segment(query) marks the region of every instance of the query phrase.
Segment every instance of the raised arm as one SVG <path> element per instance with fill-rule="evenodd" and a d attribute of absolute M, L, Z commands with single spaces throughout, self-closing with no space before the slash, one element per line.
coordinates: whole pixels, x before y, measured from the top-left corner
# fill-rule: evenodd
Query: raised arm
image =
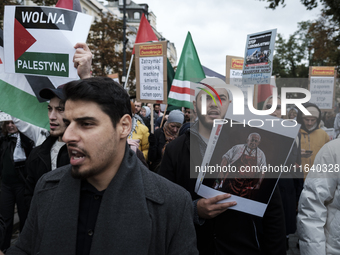
<path fill-rule="evenodd" d="M 77 50 L 76 51 L 73 58 L 74 66 L 77 70 L 78 76 L 82 79 L 88 78 L 91 77 L 92 54 L 89 48 L 86 43 L 78 43 L 73 47 Z"/>
<path fill-rule="evenodd" d="M 35 144 L 35 146 L 38 146 L 45 141 L 46 137 L 50 135 L 49 134 L 48 130 L 34 125 L 24 121 L 16 118 L 12 116 L 12 120 L 20 132 L 32 140 Z"/>

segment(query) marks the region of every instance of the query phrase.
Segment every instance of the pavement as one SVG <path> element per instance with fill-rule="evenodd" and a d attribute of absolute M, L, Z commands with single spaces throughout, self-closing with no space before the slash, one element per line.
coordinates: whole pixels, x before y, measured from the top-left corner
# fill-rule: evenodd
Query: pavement
<path fill-rule="evenodd" d="M 296 233 L 294 234 L 289 235 L 289 250 L 287 251 L 287 255 L 300 255 L 300 251 L 297 247 L 298 241 L 298 237 Z"/>

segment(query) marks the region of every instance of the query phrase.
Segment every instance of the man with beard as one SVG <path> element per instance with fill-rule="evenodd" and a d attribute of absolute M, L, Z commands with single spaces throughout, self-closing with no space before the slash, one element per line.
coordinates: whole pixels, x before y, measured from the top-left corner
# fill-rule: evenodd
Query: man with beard
<path fill-rule="evenodd" d="M 185 119 L 184 117 L 185 123 L 191 123 L 195 122 L 196 116 L 195 111 L 194 113 L 193 109 L 187 108 L 185 108 L 184 115 Z"/>
<path fill-rule="evenodd" d="M 142 103 L 137 101 L 135 101 L 134 104 L 135 107 L 134 114 L 136 114 L 140 115 L 140 112 L 142 107 Z"/>
<path fill-rule="evenodd" d="M 158 118 L 163 116 L 163 112 L 162 114 L 160 104 L 154 104 L 153 107 L 154 108 L 153 112 L 154 116 L 154 120 L 156 120 Z"/>
<path fill-rule="evenodd" d="M 131 129 L 131 107 L 129 96 L 124 89 L 110 78 L 102 77 L 96 77 L 68 83 L 64 87 L 65 101 L 65 123 L 67 127 L 62 139 L 67 145 L 71 165 L 62 167 L 46 174 L 38 181 L 27 222 L 19 239 L 7 254 L 46 254 L 50 255 L 69 254 L 85 255 L 90 254 L 152 254 L 156 255 L 169 254 L 197 254 L 195 233 L 192 216 L 192 206 L 189 194 L 183 189 L 156 174 L 151 172 L 139 162 L 135 153 L 128 148 L 127 139 Z"/>
<path fill-rule="evenodd" d="M 233 201 L 224 202 L 223 200 L 230 198 L 230 194 L 219 195 L 215 197 L 207 199 L 200 197 L 194 192 L 198 174 L 195 170 L 195 166 L 201 166 L 202 161 L 209 139 L 214 119 L 223 119 L 231 102 L 229 95 L 226 89 L 217 87 L 226 87 L 227 85 L 222 80 L 215 78 L 206 78 L 200 82 L 214 87 L 222 101 L 222 105 L 218 103 L 216 105 L 211 98 L 207 95 L 207 114 L 202 116 L 202 96 L 205 92 L 201 90 L 197 93 L 193 103 L 198 119 L 185 134 L 179 137 L 167 145 L 160 168 L 158 173 L 168 179 L 183 187 L 190 192 L 194 207 L 194 221 L 196 230 L 198 249 L 201 254 L 226 254 L 230 255 L 249 254 L 271 254 L 275 255 L 282 254 L 286 254 L 285 243 L 285 231 L 283 210 L 279 192 L 276 187 L 263 218 L 258 218 L 248 214 L 233 210 L 226 210 L 237 203 Z M 225 203 L 217 203 L 222 201 Z"/>

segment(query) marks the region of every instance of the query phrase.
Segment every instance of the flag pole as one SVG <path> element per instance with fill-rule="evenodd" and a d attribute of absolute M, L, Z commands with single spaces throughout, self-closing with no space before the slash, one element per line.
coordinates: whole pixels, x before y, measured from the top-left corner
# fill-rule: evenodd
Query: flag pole
<path fill-rule="evenodd" d="M 161 123 L 160 128 L 162 128 L 164 121 L 167 109 L 168 105 L 168 103 L 165 108 Z"/>
<path fill-rule="evenodd" d="M 127 84 L 128 80 L 132 65 L 133 61 L 134 55 L 133 53 L 131 56 L 129 67 L 126 78 L 124 85 L 124 89 L 126 89 Z"/>
<path fill-rule="evenodd" d="M 151 109 L 151 119 L 150 123 L 151 127 L 151 133 L 154 134 L 154 108 L 152 103 L 151 107 L 150 111 Z"/>

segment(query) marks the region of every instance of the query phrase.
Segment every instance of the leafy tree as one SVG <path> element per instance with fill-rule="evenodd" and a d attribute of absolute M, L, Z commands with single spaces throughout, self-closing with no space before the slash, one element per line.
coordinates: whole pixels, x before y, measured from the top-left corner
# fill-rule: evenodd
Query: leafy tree
<path fill-rule="evenodd" d="M 340 23 L 340 8 L 339 1 L 337 0 L 300 0 L 301 3 L 305 6 L 307 10 L 311 10 L 317 7 L 319 3 L 323 5 L 322 13 L 326 16 L 327 16 L 329 20 L 331 20 L 339 25 Z M 285 1 L 286 0 L 259 0 L 261 1 L 265 1 L 269 3 L 268 7 L 266 8 L 275 9 L 280 5 L 284 7 L 286 6 Z"/>
<path fill-rule="evenodd" d="M 0 1 L 0 29 L 3 29 L 3 25 L 4 11 L 4 6 L 7 5 L 16 5 L 20 4 L 21 0 L 2 0 L 4 1 Z"/>
<path fill-rule="evenodd" d="M 299 22 L 299 28 L 294 34 L 290 35 L 287 40 L 283 38 L 281 34 L 278 34 L 276 42 L 275 53 L 273 61 L 273 73 L 279 77 L 286 78 L 308 77 L 308 64 L 306 63 L 308 59 L 308 46 L 310 42 L 310 38 L 308 34 L 309 22 Z"/>
<path fill-rule="evenodd" d="M 312 23 L 309 29 L 309 34 L 311 38 L 311 43 L 310 45 L 313 52 L 311 59 L 311 65 L 324 66 L 333 66 L 340 65 L 339 36 L 339 32 L 338 28 L 333 21 L 328 20 L 324 13 L 318 20 Z"/>
<path fill-rule="evenodd" d="M 112 73 L 118 73 L 120 78 L 122 76 L 123 64 L 122 60 L 123 58 L 122 46 L 123 38 L 123 24 L 122 20 L 116 19 L 113 15 L 109 13 L 101 14 L 100 19 L 95 20 L 91 28 L 87 41 L 92 52 L 93 56 L 92 64 L 93 76 L 105 76 Z M 135 76 L 134 68 L 132 68 L 128 82 L 130 90 L 135 90 L 135 86 L 133 81 Z M 127 61 L 126 66 L 128 67 L 130 58 L 131 58 L 132 49 L 128 47 L 126 57 Z M 131 34 L 131 32 L 128 32 L 127 35 Z"/>
<path fill-rule="evenodd" d="M 339 0 L 299 0 L 305 6 L 308 11 L 318 6 L 318 4 L 322 4 L 323 8 L 319 19 L 311 24 L 309 29 L 310 37 L 310 53 L 312 53 L 310 60 L 310 65 L 336 65 L 340 66 L 340 51 L 339 53 L 340 45 L 340 4 Z M 269 6 L 266 8 L 276 9 L 276 7 L 281 6 L 285 7 L 285 0 L 261 0 L 269 3 Z"/>

